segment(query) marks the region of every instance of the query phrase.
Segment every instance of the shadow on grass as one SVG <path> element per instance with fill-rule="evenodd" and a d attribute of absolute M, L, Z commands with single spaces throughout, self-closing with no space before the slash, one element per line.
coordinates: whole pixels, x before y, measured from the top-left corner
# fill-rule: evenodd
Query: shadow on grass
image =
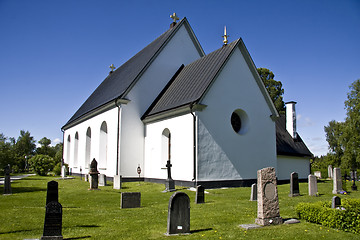
<path fill-rule="evenodd" d="M 83 237 L 78 237 L 64 238 L 62 239 L 67 240 L 78 239 L 82 239 L 91 238 L 91 236 L 81 236 Z"/>
<path fill-rule="evenodd" d="M 10 234 L 14 233 L 27 232 L 34 231 L 34 229 L 28 229 L 26 230 L 19 230 L 4 232 L 0 232 L 0 235 L 5 234 Z"/>
<path fill-rule="evenodd" d="M 206 231 L 210 231 L 214 229 L 212 228 L 207 228 L 205 229 L 191 230 L 190 233 L 194 233 Z"/>
<path fill-rule="evenodd" d="M 48 190 L 46 188 L 32 187 L 20 187 L 12 186 L 12 192 L 13 194 L 17 193 L 34 192 L 44 191 Z"/>
<path fill-rule="evenodd" d="M 90 228 L 101 227 L 98 225 L 76 225 L 74 227 L 86 228 Z"/>

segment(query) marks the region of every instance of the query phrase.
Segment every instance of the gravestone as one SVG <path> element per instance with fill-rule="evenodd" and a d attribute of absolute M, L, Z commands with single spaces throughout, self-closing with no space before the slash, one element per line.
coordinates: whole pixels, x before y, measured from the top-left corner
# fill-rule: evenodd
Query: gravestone
<path fill-rule="evenodd" d="M 46 205 L 51 202 L 58 202 L 58 182 L 54 181 L 49 181 L 47 185 L 47 190 Z"/>
<path fill-rule="evenodd" d="M 321 171 L 315 171 L 314 174 L 317 178 L 321 179 Z"/>
<path fill-rule="evenodd" d="M 336 208 L 341 206 L 341 201 L 340 197 L 336 196 L 335 195 L 332 199 L 332 203 L 331 208 Z"/>
<path fill-rule="evenodd" d="M 196 189 L 196 194 L 195 203 L 198 204 L 205 203 L 205 188 L 203 186 L 199 185 L 198 185 Z"/>
<path fill-rule="evenodd" d="M 86 174 L 84 176 L 84 181 L 88 182 L 89 180 L 89 176 L 90 175 Z"/>
<path fill-rule="evenodd" d="M 106 186 L 107 182 L 106 184 L 106 175 L 104 174 L 99 174 L 99 186 Z"/>
<path fill-rule="evenodd" d="M 309 196 L 317 196 L 317 191 L 318 193 L 317 186 L 317 180 L 316 176 L 310 174 L 308 177 L 308 186 Z"/>
<path fill-rule="evenodd" d="M 251 192 L 250 201 L 257 201 L 257 184 L 255 183 L 251 185 Z"/>
<path fill-rule="evenodd" d="M 61 240 L 63 239 L 62 234 L 62 206 L 59 202 L 55 201 L 50 201 L 46 206 L 46 211 L 44 225 L 43 235 L 40 240 Z"/>
<path fill-rule="evenodd" d="M 333 171 L 333 189 L 332 193 L 334 194 L 338 194 L 343 190 L 342 187 L 342 186 L 341 169 L 339 168 L 334 168 Z"/>
<path fill-rule="evenodd" d="M 275 168 L 271 167 L 267 167 L 257 171 L 257 195 L 258 193 L 257 199 L 258 205 L 257 212 L 258 212 L 256 220 L 255 218 L 255 223 L 261 225 L 265 226 L 278 224 L 282 224 L 283 220 L 280 216 L 277 186 Z"/>
<path fill-rule="evenodd" d="M 290 192 L 289 196 L 292 197 L 300 196 L 299 190 L 299 186 L 298 173 L 294 172 L 292 172 L 290 178 Z"/>
<path fill-rule="evenodd" d="M 122 176 L 120 175 L 115 175 L 113 179 L 113 189 L 121 189 L 122 187 Z"/>
<path fill-rule="evenodd" d="M 178 234 L 189 234 L 190 232 L 190 200 L 187 194 L 183 192 L 175 192 L 170 198 L 168 208 L 167 231 L 167 235 Z"/>
<path fill-rule="evenodd" d="M 3 193 L 4 195 L 8 195 L 12 194 L 11 184 L 10 171 L 10 167 L 8 164 L 4 169 L 4 175 L 5 173 L 4 180 L 4 186 Z"/>
<path fill-rule="evenodd" d="M 333 178 L 333 172 L 332 165 L 328 165 L 328 178 Z"/>
<path fill-rule="evenodd" d="M 61 177 L 64 178 L 66 177 L 66 166 L 62 166 L 61 169 Z"/>
<path fill-rule="evenodd" d="M 167 174 L 168 174 L 167 178 L 165 182 L 165 185 L 166 191 L 175 191 L 175 185 L 174 181 L 171 176 L 171 171 L 172 163 L 171 165 L 170 160 L 168 160 L 166 165 L 167 169 Z"/>
<path fill-rule="evenodd" d="M 97 169 L 97 162 L 94 157 L 90 165 L 90 173 L 89 171 L 90 178 L 89 180 L 90 184 L 90 189 L 88 190 L 98 190 L 98 177 L 99 173 Z"/>
<path fill-rule="evenodd" d="M 126 208 L 139 208 L 141 205 L 141 193 L 139 192 L 122 192 L 121 195 L 121 202 L 120 207 L 121 209 Z"/>

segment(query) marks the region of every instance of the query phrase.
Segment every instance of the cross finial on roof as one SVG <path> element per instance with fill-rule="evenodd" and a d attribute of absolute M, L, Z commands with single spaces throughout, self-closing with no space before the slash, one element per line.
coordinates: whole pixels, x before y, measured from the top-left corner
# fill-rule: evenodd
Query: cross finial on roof
<path fill-rule="evenodd" d="M 172 18 L 174 23 L 176 23 L 177 20 L 179 20 L 178 15 L 177 17 L 176 13 L 172 13 L 174 14 L 170 15 L 170 18 Z"/>
<path fill-rule="evenodd" d="M 113 70 L 117 68 L 112 64 L 108 67 L 111 68 L 111 72 L 115 71 Z"/>
<path fill-rule="evenodd" d="M 223 41 L 224 45 L 227 45 L 228 41 L 228 39 L 226 39 L 230 36 L 228 34 L 227 36 L 226 27 L 225 25 L 224 31 L 224 35 L 223 36 L 224 40 Z"/>

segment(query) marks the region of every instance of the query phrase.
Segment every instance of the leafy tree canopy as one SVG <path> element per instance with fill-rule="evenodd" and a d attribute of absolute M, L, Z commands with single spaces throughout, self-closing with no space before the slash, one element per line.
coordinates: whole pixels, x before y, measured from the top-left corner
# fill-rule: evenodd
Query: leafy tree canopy
<path fill-rule="evenodd" d="M 277 110 L 280 114 L 284 114 L 285 112 L 285 104 L 283 100 L 284 88 L 283 90 L 281 81 L 277 81 L 273 79 L 275 76 L 273 72 L 268 69 L 264 68 L 258 68 L 257 70 L 274 104 Z"/>

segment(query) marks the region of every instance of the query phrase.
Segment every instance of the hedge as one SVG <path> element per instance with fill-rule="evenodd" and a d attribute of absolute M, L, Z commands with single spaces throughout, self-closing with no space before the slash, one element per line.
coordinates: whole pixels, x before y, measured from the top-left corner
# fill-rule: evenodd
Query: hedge
<path fill-rule="evenodd" d="M 343 199 L 340 209 L 331 209 L 331 202 L 304 203 L 299 203 L 295 208 L 298 217 L 312 223 L 316 223 L 333 228 L 355 233 L 360 233 L 360 199 Z"/>

